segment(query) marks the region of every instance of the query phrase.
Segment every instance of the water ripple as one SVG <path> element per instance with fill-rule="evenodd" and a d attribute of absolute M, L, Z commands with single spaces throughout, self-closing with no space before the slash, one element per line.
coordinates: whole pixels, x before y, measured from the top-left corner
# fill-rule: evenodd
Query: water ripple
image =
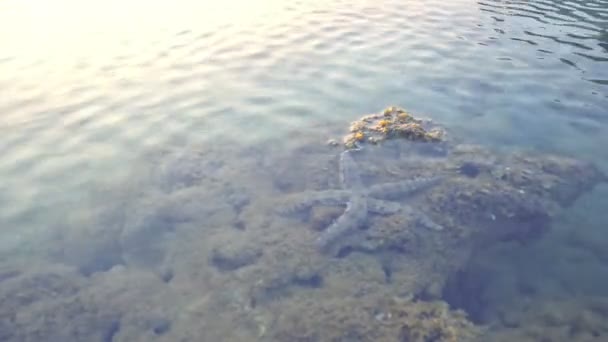
<path fill-rule="evenodd" d="M 267 139 L 286 139 L 292 131 L 306 132 L 329 122 L 343 125 L 357 115 L 394 103 L 432 116 L 461 133 L 483 139 L 535 144 L 554 143 L 551 139 L 533 140 L 546 129 L 546 117 L 557 131 L 569 130 L 586 147 L 565 145 L 566 150 L 582 149 L 591 154 L 606 122 L 608 67 L 607 1 L 526 1 L 472 0 L 438 1 L 395 0 L 350 2 L 345 0 L 293 2 L 269 1 L 263 3 L 229 0 L 221 4 L 180 0 L 170 5 L 133 1 L 126 8 L 139 14 L 136 26 L 121 1 L 97 2 L 92 8 L 70 0 L 34 8 L 24 2 L 9 0 L 0 4 L 0 37 L 4 45 L 0 57 L 0 90 L 6 95 L 0 98 L 0 175 L 9 181 L 3 187 L 1 218 L 62 202 L 55 194 L 59 185 L 65 198 L 79 198 L 87 185 L 131 166 L 124 161 L 150 148 L 227 139 L 247 145 Z M 583 127 L 599 127 L 576 136 Z M 71 8 L 67 18 L 62 8 Z M 582 118 L 573 123 L 572 115 Z"/>
<path fill-rule="evenodd" d="M 522 23 L 525 28 L 519 32 L 512 30 L 507 34 L 514 35 L 521 33 L 535 38 L 530 40 L 516 37 L 515 39 L 529 43 L 533 42 L 539 44 L 534 39 L 545 38 L 559 44 L 552 48 L 556 50 L 563 50 L 562 44 L 569 45 L 585 52 L 575 51 L 571 53 L 596 61 L 601 61 L 605 59 L 607 37 L 606 32 L 608 28 L 608 2 L 604 0 L 584 1 L 510 1 L 496 0 L 492 1 L 479 1 L 481 10 L 496 14 L 496 20 L 504 22 L 506 17 L 530 19 L 544 25 L 539 26 L 532 23 Z"/>

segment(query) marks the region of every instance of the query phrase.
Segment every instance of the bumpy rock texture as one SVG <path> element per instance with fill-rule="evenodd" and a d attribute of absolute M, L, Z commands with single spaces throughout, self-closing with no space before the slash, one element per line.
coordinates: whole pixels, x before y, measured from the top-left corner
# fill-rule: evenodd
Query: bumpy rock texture
<path fill-rule="evenodd" d="M 411 114 L 400 108 L 392 106 L 387 108 L 380 113 L 369 114 L 351 123 L 350 129 L 350 133 L 343 138 L 344 146 L 349 149 L 364 143 L 380 144 L 389 139 L 402 139 L 421 142 L 439 142 L 445 139 L 445 131 L 435 124 L 429 119 L 416 118 Z"/>
<path fill-rule="evenodd" d="M 137 186 L 118 185 L 111 196 L 92 204 L 91 212 L 78 214 L 57 228 L 55 240 L 39 247 L 38 253 L 53 265 L 11 262 L 0 268 L 0 338 L 9 341 L 79 341 L 460 341 L 480 340 L 484 329 L 472 324 L 463 312 L 449 309 L 441 297 L 449 277 L 465 267 L 477 250 L 506 241 L 531 242 L 550 230 L 555 214 L 607 178 L 592 164 L 566 157 L 524 152 L 498 153 L 479 146 L 450 141 L 401 110 L 392 108 L 378 115 L 389 123 L 376 123 L 377 133 L 387 135 L 353 154 L 356 174 L 366 190 L 372 186 L 440 176 L 441 182 L 406 196 L 390 187 L 375 188 L 399 210 L 370 211 L 355 227 L 338 236 L 332 244 L 335 253 L 321 253 L 314 243 L 343 212 L 347 201 L 313 201 L 319 193 L 342 189 L 339 168 L 340 148 L 322 145 L 323 136 L 311 136 L 294 149 L 278 144 L 242 147 L 228 142 L 162 156 L 149 174 L 136 174 Z M 307 203 L 286 215 L 277 213 L 296 198 Z M 443 229 L 428 229 L 416 219 L 422 213 Z M 580 328 L 598 329 L 592 318 Z M 400 125 L 420 129 L 404 134 Z M 517 336 L 515 332 L 503 331 L 504 336 Z"/>

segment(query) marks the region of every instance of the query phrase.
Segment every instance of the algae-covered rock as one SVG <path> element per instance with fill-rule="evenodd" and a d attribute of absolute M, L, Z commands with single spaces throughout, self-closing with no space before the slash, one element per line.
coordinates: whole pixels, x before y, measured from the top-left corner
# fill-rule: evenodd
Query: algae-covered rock
<path fill-rule="evenodd" d="M 85 278 L 78 274 L 74 268 L 58 265 L 44 263 L 36 264 L 10 264 L 5 262 L 0 267 L 0 311 L 0 316 L 5 317 L 11 316 L 15 318 L 19 311 L 36 304 L 51 299 L 69 298 L 78 292 L 86 283 Z"/>
<path fill-rule="evenodd" d="M 583 341 L 587 342 L 604 341 L 608 335 L 608 327 L 606 323 L 608 316 L 608 302 L 605 297 L 579 296 L 573 298 L 553 299 L 542 299 L 537 302 L 528 302 L 524 308 L 516 312 L 504 313 L 502 319 L 491 332 L 486 335 L 485 340 L 494 342 L 520 341 L 529 342 L 542 340 L 557 341 Z"/>
<path fill-rule="evenodd" d="M 227 240 L 213 248 L 210 258 L 211 264 L 219 270 L 224 271 L 231 271 L 253 264 L 262 256 L 263 252 L 260 247 L 250 244 L 243 243 L 243 240 L 239 240 L 231 239 L 232 240 Z"/>
<path fill-rule="evenodd" d="M 480 331 L 470 323 L 463 312 L 450 310 L 444 302 L 426 302 L 380 295 L 376 294 L 359 298 L 328 298 L 324 300 L 303 300 L 273 308 L 282 313 L 275 322 L 273 328 L 273 340 L 280 341 L 403 341 L 419 342 L 432 341 L 475 341 Z"/>
<path fill-rule="evenodd" d="M 153 275 L 116 267 L 107 272 L 97 273 L 90 278 L 86 278 L 77 273 L 75 269 L 51 264 L 22 264 L 11 267 L 2 266 L 0 271 L 4 276 L 4 281 L 0 282 L 0 336 L 3 341 L 104 341 L 153 340 L 170 329 L 171 321 L 170 313 L 174 308 L 175 300 L 168 300 L 168 290 L 160 280 Z"/>
<path fill-rule="evenodd" d="M 154 190 L 139 192 L 114 207 L 120 215 L 103 214 L 95 225 L 88 215 L 63 235 L 54 259 L 78 268 L 23 271 L 9 267 L 0 268 L 1 311 L 0 340 L 75 340 L 156 341 L 467 341 L 476 339 L 479 331 L 462 312 L 451 310 L 442 298 L 448 278 L 464 268 L 478 250 L 510 239 L 526 243 L 542 237 L 561 210 L 606 178 L 593 164 L 568 157 L 517 151 L 495 151 L 487 147 L 454 143 L 433 121 L 416 118 L 402 109 L 392 108 L 354 122 L 346 148 L 354 158 L 347 171 L 340 163 L 341 150 L 323 145 L 325 132 L 295 149 L 273 146 L 267 150 L 251 148 L 234 155 L 234 147 L 220 144 L 160 163 Z M 369 190 L 365 208 L 369 214 L 357 216 L 356 226 L 337 235 L 334 254 L 322 253 L 314 243 L 347 209 L 354 193 L 359 196 Z M 546 317 L 547 326 L 561 325 L 553 337 L 570 328 L 584 338 L 589 331 L 605 334 L 600 324 L 602 305 L 598 311 L 573 323 L 549 310 L 529 315 L 533 318 Z M 435 178 L 440 180 L 405 196 L 399 191 Z M 523 317 L 506 317 L 511 324 L 524 321 Z M 303 199 L 306 205 L 291 205 L 292 198 Z M 522 336 L 505 328 L 503 336 Z M 354 178 L 361 180 L 353 186 L 342 186 Z"/>
<path fill-rule="evenodd" d="M 432 139 L 422 136 L 389 134 L 384 128 L 409 119 L 402 110 L 391 109 L 353 124 L 353 132 L 386 134 L 385 140 L 366 145 L 357 154 L 356 172 L 360 174 L 365 190 L 377 184 L 390 184 L 375 188 L 392 192 L 391 184 L 401 184 L 409 179 L 429 179 L 440 174 L 442 182 L 414 196 L 393 196 L 391 200 L 403 206 L 403 210 L 379 214 L 371 211 L 362 227 L 348 231 L 336 241 L 336 253 L 318 259 L 318 274 L 324 281 L 316 291 L 339 293 L 349 296 L 386 289 L 402 295 L 412 294 L 439 299 L 447 277 L 466 265 L 469 257 L 489 244 L 512 240 L 528 243 L 542 237 L 550 228 L 557 212 L 607 178 L 591 163 L 563 156 L 550 155 L 537 152 L 497 151 L 481 146 L 462 144 L 444 139 Z M 291 163 L 284 161 L 282 172 L 296 182 L 298 178 L 307 179 L 309 172 L 314 172 L 318 180 L 311 187 L 291 187 L 287 197 L 279 197 L 280 206 L 291 198 L 304 197 L 305 206 L 289 206 L 292 211 L 311 206 L 310 210 L 288 218 L 270 215 L 261 238 L 252 235 L 251 243 L 273 240 L 273 244 L 264 244 L 264 254 L 274 255 L 276 250 L 292 250 L 293 254 L 282 259 L 280 268 L 262 258 L 252 269 L 268 267 L 263 271 L 257 270 L 256 275 L 269 275 L 267 284 L 278 284 L 284 294 L 298 286 L 293 275 L 298 267 L 298 255 L 315 255 L 313 240 L 325 231 L 348 205 L 348 189 L 340 189 L 341 174 L 338 162 L 328 164 L 326 151 L 319 150 L 319 159 L 324 161 L 322 168 L 311 164 L 312 170 L 301 167 L 296 155 Z M 426 154 L 417 148 L 419 140 L 428 146 L 441 145 L 442 154 Z M 444 229 L 432 229 L 415 221 L 422 215 Z M 363 259 L 369 272 L 358 272 Z M 307 160 L 314 160 L 314 153 L 306 156 Z M 272 269 L 282 270 L 275 274 Z"/>
<path fill-rule="evenodd" d="M 350 133 L 342 139 L 346 148 L 350 149 L 365 143 L 377 144 L 389 139 L 402 139 L 419 142 L 436 142 L 440 141 L 444 138 L 445 132 L 430 120 L 417 118 L 403 109 L 393 106 L 387 108 L 381 112 L 364 116 L 358 120 L 351 123 L 350 129 Z"/>

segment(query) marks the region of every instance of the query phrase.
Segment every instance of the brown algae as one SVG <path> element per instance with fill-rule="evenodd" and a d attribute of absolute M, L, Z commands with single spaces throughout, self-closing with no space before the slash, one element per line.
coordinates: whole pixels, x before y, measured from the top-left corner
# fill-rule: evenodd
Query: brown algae
<path fill-rule="evenodd" d="M 433 126 L 430 120 L 416 118 L 400 107 L 391 106 L 379 113 L 367 115 L 351 123 L 350 129 L 350 133 L 344 137 L 343 141 L 346 148 L 350 149 L 355 147 L 360 143 L 366 142 L 376 144 L 389 139 L 403 139 L 420 142 L 434 142 L 441 141 L 445 135 L 444 131 L 437 127 Z"/>

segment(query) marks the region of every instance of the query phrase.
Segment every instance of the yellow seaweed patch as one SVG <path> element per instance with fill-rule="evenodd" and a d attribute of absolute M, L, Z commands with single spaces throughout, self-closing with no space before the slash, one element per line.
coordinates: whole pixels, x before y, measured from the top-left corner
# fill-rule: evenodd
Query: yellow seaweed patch
<path fill-rule="evenodd" d="M 397 116 L 398 121 L 405 122 L 412 118 L 408 113 L 404 112 L 400 113 Z"/>
<path fill-rule="evenodd" d="M 379 121 L 378 125 L 381 127 L 386 127 L 390 125 L 391 125 L 391 121 L 387 120 L 382 120 L 380 121 Z"/>
<path fill-rule="evenodd" d="M 379 113 L 366 115 L 359 119 L 351 123 L 350 130 L 351 134 L 344 137 L 344 143 L 347 148 L 355 148 L 357 142 L 365 141 L 370 143 L 377 144 L 387 139 L 400 138 L 415 141 L 428 142 L 441 141 L 444 134 L 442 130 L 431 124 L 430 120 L 424 120 L 416 118 L 402 109 L 391 105 Z M 432 126 L 432 129 L 428 129 L 427 126 Z"/>
<path fill-rule="evenodd" d="M 367 124 L 363 121 L 356 121 L 352 123 L 351 122 L 350 131 L 352 132 L 356 132 L 365 129 L 366 125 Z"/>

